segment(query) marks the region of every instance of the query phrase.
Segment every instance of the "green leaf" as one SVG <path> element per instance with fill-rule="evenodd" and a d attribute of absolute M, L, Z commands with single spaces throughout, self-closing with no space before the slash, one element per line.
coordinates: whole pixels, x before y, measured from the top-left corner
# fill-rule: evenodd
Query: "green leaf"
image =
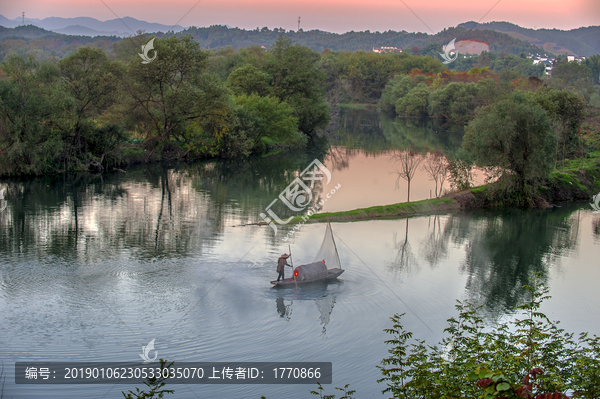
<path fill-rule="evenodd" d="M 503 383 L 499 383 L 496 387 L 496 390 L 499 391 L 505 391 L 511 389 L 510 384 L 509 384 L 505 382 L 501 382 Z"/>

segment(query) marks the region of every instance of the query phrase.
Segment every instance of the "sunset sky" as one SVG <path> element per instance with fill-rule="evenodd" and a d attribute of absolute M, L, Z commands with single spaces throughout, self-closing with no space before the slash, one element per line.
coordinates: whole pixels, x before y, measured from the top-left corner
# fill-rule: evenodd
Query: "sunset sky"
<path fill-rule="evenodd" d="M 583 26 L 600 25 L 600 0 L 392 0 L 244 0 L 187 0 L 23 0 L 4 3 L 0 8 L 0 14 L 11 19 L 21 16 L 21 12 L 25 10 L 26 18 L 65 17 L 87 16 L 103 21 L 128 16 L 142 20 L 170 25 L 195 26 L 208 26 L 216 24 L 226 24 L 248 29 L 266 26 L 270 28 L 280 27 L 297 30 L 297 16 L 301 15 L 301 27 L 305 30 L 318 29 L 333 32 L 359 31 L 368 30 L 373 31 L 402 30 L 435 33 L 444 28 L 468 21 L 508 21 L 528 28 L 554 28 L 566 30 Z"/>

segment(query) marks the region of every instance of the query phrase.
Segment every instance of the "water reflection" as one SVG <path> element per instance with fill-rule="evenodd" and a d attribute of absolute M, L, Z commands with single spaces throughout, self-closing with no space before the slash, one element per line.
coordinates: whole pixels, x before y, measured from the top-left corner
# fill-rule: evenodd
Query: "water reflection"
<path fill-rule="evenodd" d="M 291 306 L 293 304 L 293 300 L 291 300 L 289 304 L 286 304 L 283 296 L 279 295 L 276 300 L 277 311 L 279 315 L 280 318 L 284 318 L 287 321 L 289 321 L 291 316 L 292 311 Z"/>
<path fill-rule="evenodd" d="M 418 262 L 415 255 L 412 250 L 412 247 L 409 241 L 409 228 L 410 218 L 406 218 L 405 224 L 406 226 L 403 237 L 399 240 L 396 232 L 394 232 L 393 239 L 393 245 L 397 252 L 394 260 L 390 263 L 389 268 L 396 276 L 403 274 L 411 274 L 418 270 Z"/>
<path fill-rule="evenodd" d="M 340 292 L 342 281 L 338 281 L 316 282 L 312 284 L 301 287 L 287 289 L 274 287 L 273 290 L 277 291 L 276 306 L 278 317 L 282 318 L 286 321 L 290 321 L 293 309 L 293 302 L 314 301 L 319 315 L 319 321 L 322 328 L 321 334 L 325 335 L 327 331 L 326 328 L 331 319 L 331 315 Z"/>
<path fill-rule="evenodd" d="M 391 145 L 395 148 L 403 150 L 411 147 L 417 151 L 424 152 L 436 150 L 447 153 L 458 149 L 462 143 L 462 138 L 464 133 L 462 127 L 442 126 L 437 121 L 430 119 L 395 118 L 395 121 L 382 115 L 381 121 L 382 130 L 385 137 Z"/>
<path fill-rule="evenodd" d="M 484 304 L 490 313 L 499 315 L 511 310 L 525 300 L 526 292 L 522 288 L 532 273 L 541 273 L 543 278 L 547 278 L 549 266 L 559 264 L 559 258 L 576 249 L 579 241 L 580 210 L 575 211 L 571 208 L 560 208 L 552 211 L 530 210 L 512 210 L 500 212 L 481 211 L 443 216 L 429 216 L 425 237 L 421 242 L 420 256 L 432 267 L 439 265 L 441 261 L 447 258 L 449 245 L 464 247 L 465 256 L 460 265 L 460 272 L 467 274 L 466 291 L 469 300 Z M 410 274 L 417 262 L 410 248 L 407 219 L 405 236 L 402 240 L 398 240 L 395 231 L 392 240 L 398 252 L 392 266 L 396 269 Z"/>
<path fill-rule="evenodd" d="M 169 167 L 154 166 L 130 169 L 127 174 L 102 176 L 76 175 L 30 179 L 26 181 L 13 180 L 5 182 L 11 193 L 11 206 L 1 214 L 0 225 L 6 234 L 0 234 L 0 251 L 17 252 L 33 250 L 43 254 L 70 254 L 73 249 L 82 260 L 95 258 L 108 248 L 141 248 L 140 256 L 144 258 L 182 256 L 191 252 L 203 252 L 210 249 L 222 234 L 225 226 L 260 221 L 259 215 L 293 180 L 296 174 L 312 161 L 309 153 L 292 158 L 284 155 L 238 161 L 205 162 Z M 322 182 L 317 181 L 313 190 L 312 206 L 321 200 Z M 283 217 L 296 215 L 288 208 L 281 204 L 274 210 Z"/>
<path fill-rule="evenodd" d="M 421 243 L 421 252 L 423 257 L 432 268 L 438 265 L 444 259 L 448 256 L 448 252 L 449 238 L 452 231 L 446 217 L 439 215 L 433 215 L 428 217 L 428 233 L 425 239 Z M 442 219 L 444 219 L 444 225 L 442 228 Z"/>
<path fill-rule="evenodd" d="M 334 199 L 324 205 L 324 211 L 342 211 L 401 202 L 405 202 L 408 197 L 408 186 L 402 183 L 397 190 L 393 159 L 394 155 L 411 148 L 420 153 L 426 152 L 444 154 L 451 153 L 461 146 L 463 133 L 462 127 L 443 126 L 431 119 L 392 118 L 374 110 L 356 110 L 344 109 L 340 114 L 334 140 L 324 163 L 332 172 L 332 179 L 343 187 Z M 436 197 L 436 192 L 440 193 L 442 189 L 423 168 L 432 160 L 430 155 L 425 163 L 415 170 L 410 187 L 410 199 L 414 201 Z M 482 184 L 486 175 L 477 171 L 474 175 L 476 185 Z"/>
<path fill-rule="evenodd" d="M 436 150 L 444 152 L 450 152 L 459 148 L 462 142 L 463 130 L 460 126 L 441 125 L 435 119 L 392 118 L 385 114 L 372 110 L 343 109 L 340 114 L 340 121 L 335 132 L 336 139 L 331 143 L 335 146 L 340 146 L 350 149 L 359 149 L 370 154 L 375 154 L 392 150 L 404 150 L 410 147 L 421 152 Z"/>

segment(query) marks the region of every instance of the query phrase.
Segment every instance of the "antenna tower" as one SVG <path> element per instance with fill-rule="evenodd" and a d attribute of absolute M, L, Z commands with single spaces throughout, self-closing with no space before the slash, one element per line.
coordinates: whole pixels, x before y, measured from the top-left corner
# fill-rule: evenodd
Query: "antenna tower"
<path fill-rule="evenodd" d="M 298 20 L 298 32 L 300 29 L 300 24 L 301 18 L 299 15 Z"/>
<path fill-rule="evenodd" d="M 24 25 L 24 18 L 25 12 L 22 12 L 22 25 Z"/>

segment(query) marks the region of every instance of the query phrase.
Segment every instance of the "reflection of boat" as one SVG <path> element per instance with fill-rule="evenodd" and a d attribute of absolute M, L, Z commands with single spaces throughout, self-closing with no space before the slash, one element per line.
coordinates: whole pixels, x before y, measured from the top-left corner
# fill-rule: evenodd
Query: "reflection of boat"
<path fill-rule="evenodd" d="M 304 265 L 299 266 L 293 270 L 293 278 L 288 278 L 281 281 L 270 281 L 276 287 L 290 287 L 317 282 L 329 281 L 335 279 L 344 272 L 341 266 L 330 223 L 328 221 L 324 238 L 321 246 L 318 252 L 314 262 Z"/>
<path fill-rule="evenodd" d="M 320 296 L 323 292 L 327 292 L 327 282 L 324 282 L 320 288 L 318 284 L 314 284 L 310 287 L 317 287 L 319 294 L 316 298 L 312 295 L 303 298 L 297 295 L 287 304 L 283 296 L 281 296 L 283 291 L 279 291 L 279 295 L 276 300 L 277 310 L 279 317 L 289 321 L 292 313 L 292 306 L 295 300 L 314 300 L 320 314 L 319 320 L 322 327 L 322 332 L 326 334 L 326 327 L 329 323 L 334 306 L 336 302 L 337 295 L 327 294 Z M 303 290 L 302 293 L 311 292 L 310 288 L 307 290 Z M 299 289 L 294 291 L 299 292 Z"/>

